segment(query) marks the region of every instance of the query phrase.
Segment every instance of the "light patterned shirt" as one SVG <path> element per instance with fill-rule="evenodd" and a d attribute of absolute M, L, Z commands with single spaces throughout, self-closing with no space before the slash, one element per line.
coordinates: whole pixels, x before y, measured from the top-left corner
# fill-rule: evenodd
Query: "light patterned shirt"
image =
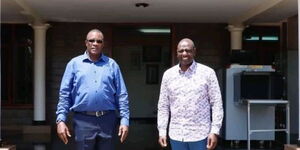
<path fill-rule="evenodd" d="M 221 95 L 219 85 L 214 70 L 206 66 L 193 61 L 192 65 L 184 72 L 180 69 L 179 64 L 167 70 L 164 74 L 162 79 L 160 95 L 158 105 L 158 114 L 157 119 L 159 134 L 159 136 L 166 136 L 166 135 L 169 118 L 170 115 L 169 133 L 169 137 L 174 140 L 186 142 L 199 141 L 204 139 L 211 133 L 219 134 L 223 118 L 223 109 Z"/>

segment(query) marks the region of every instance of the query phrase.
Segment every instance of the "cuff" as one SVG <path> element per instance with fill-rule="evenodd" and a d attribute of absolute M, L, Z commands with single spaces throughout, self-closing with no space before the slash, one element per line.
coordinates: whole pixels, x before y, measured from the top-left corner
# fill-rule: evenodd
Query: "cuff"
<path fill-rule="evenodd" d="M 58 114 L 57 116 L 56 123 L 57 123 L 61 121 L 65 122 L 66 120 L 66 116 L 62 114 Z"/>
<path fill-rule="evenodd" d="M 166 136 L 166 130 L 159 130 L 159 136 Z"/>
<path fill-rule="evenodd" d="M 129 119 L 125 118 L 121 118 L 120 125 L 124 125 L 129 126 Z"/>
<path fill-rule="evenodd" d="M 210 134 L 211 133 L 215 133 L 213 134 L 219 135 L 220 129 L 216 127 L 212 127 L 211 130 Z"/>

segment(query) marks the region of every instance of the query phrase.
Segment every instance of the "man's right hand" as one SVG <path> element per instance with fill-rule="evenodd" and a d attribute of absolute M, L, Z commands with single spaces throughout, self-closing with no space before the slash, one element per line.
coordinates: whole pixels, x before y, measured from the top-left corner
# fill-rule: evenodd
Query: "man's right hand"
<path fill-rule="evenodd" d="M 167 147 L 167 140 L 166 136 L 160 136 L 158 141 L 161 146 L 163 147 Z"/>
<path fill-rule="evenodd" d="M 57 133 L 60 139 L 66 144 L 68 143 L 68 137 L 71 137 L 71 135 L 68 128 L 64 122 L 62 121 L 58 123 L 57 124 Z"/>

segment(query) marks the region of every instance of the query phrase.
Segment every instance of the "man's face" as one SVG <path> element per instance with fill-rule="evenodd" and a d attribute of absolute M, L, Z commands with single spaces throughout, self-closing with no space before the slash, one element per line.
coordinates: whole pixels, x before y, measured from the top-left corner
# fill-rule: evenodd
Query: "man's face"
<path fill-rule="evenodd" d="M 179 43 L 177 49 L 177 57 L 181 65 L 188 65 L 192 63 L 194 58 L 195 53 L 195 49 L 191 43 L 187 41 L 183 41 Z"/>
<path fill-rule="evenodd" d="M 103 41 L 104 39 L 102 34 L 98 32 L 90 32 L 87 36 L 87 38 L 85 42 L 86 44 L 87 50 L 90 56 L 99 56 L 101 53 L 104 46 L 104 41 Z"/>

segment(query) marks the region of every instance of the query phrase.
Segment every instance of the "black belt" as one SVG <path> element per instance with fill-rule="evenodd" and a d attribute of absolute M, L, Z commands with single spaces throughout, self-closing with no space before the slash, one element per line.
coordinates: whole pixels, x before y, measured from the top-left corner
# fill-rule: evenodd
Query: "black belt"
<path fill-rule="evenodd" d="M 75 113 L 85 114 L 86 115 L 100 117 L 111 112 L 114 112 L 114 110 L 107 110 L 103 111 L 79 111 L 81 112 L 75 111 Z"/>

